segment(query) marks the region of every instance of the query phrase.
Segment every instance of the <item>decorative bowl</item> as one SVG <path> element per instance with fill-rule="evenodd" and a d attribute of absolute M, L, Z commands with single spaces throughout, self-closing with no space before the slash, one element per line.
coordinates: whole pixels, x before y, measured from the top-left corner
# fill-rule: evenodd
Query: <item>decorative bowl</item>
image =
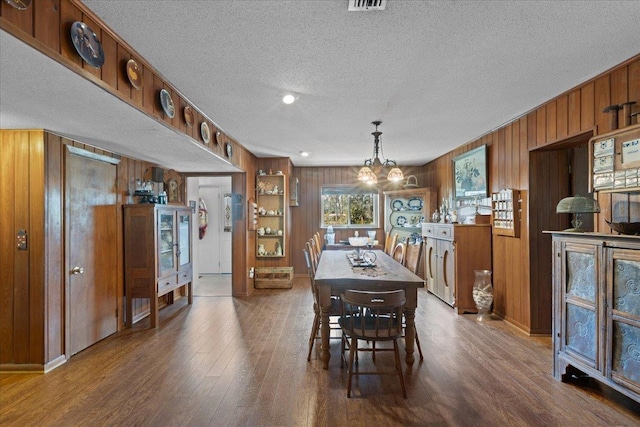
<path fill-rule="evenodd" d="M 640 235 L 640 222 L 622 222 L 614 223 L 604 219 L 611 228 L 613 230 L 621 234 L 630 235 Z"/>
<path fill-rule="evenodd" d="M 366 246 L 370 238 L 366 237 L 349 237 L 349 243 L 351 246 L 358 247 Z"/>

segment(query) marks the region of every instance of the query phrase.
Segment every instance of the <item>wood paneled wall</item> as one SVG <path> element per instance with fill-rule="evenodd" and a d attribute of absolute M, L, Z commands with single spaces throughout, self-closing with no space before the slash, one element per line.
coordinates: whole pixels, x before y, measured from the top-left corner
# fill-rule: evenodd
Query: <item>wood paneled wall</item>
<path fill-rule="evenodd" d="M 291 216 L 290 223 L 292 227 L 289 240 L 291 248 L 292 264 L 296 275 L 307 274 L 307 268 L 303 253 L 304 244 L 314 234 L 319 231 L 323 238 L 326 230 L 320 228 L 321 221 L 320 202 L 320 193 L 322 186 L 333 185 L 358 185 L 357 174 L 361 166 L 351 167 L 333 167 L 329 168 L 317 167 L 293 167 L 293 176 L 299 178 L 299 206 L 290 208 Z M 425 186 L 425 177 L 421 167 L 405 167 L 401 166 L 405 176 L 416 175 L 420 188 Z M 349 236 L 353 236 L 353 230 L 346 230 L 336 229 L 336 240 L 346 240 Z M 401 185 L 392 187 L 390 182 L 384 186 L 379 188 L 381 203 L 384 203 L 383 191 L 396 189 L 400 189 Z M 379 242 L 384 241 L 384 219 L 381 219 L 380 227 L 376 229 Z"/>
<path fill-rule="evenodd" d="M 0 227 L 0 370 L 20 369 L 41 371 L 65 358 L 65 325 L 64 194 L 64 145 L 72 145 L 89 151 L 111 156 L 108 152 L 40 130 L 0 130 L 0 203 L 2 215 Z M 143 179 L 151 164 L 121 157 L 117 170 L 118 190 L 117 211 L 121 212 L 121 204 L 134 203 L 132 195 L 136 179 Z M 119 312 L 119 330 L 124 326 L 124 308 L 123 257 L 120 251 L 117 269 Z M 28 237 L 28 248 L 25 252 L 16 249 L 16 231 L 26 229 Z M 114 220 L 118 230 L 118 249 L 122 251 L 122 216 L 118 215 Z M 149 301 L 137 299 L 134 314 L 143 313 L 149 309 Z"/>
<path fill-rule="evenodd" d="M 195 143 L 203 144 L 208 150 L 225 159 L 225 143 L 229 142 L 233 145 L 234 155 L 229 161 L 238 166 L 246 160 L 246 152 L 240 144 L 215 126 L 213 121 L 188 100 L 150 64 L 129 45 L 116 34 L 82 3 L 75 0 L 41 0 L 33 2 L 27 10 L 18 10 L 4 2 L 0 2 L 0 28 L 12 34 L 34 48 L 107 91 L 161 123 L 192 138 Z M 94 68 L 83 61 L 76 51 L 69 36 L 71 25 L 76 21 L 85 22 L 97 35 L 102 44 L 105 55 L 105 64 L 99 68 Z M 141 66 L 145 85 L 140 91 L 132 87 L 126 74 L 126 64 L 129 59 L 135 59 Z M 164 113 L 159 100 L 159 92 L 163 88 L 170 92 L 178 113 L 172 119 Z M 208 123 L 213 140 L 207 145 L 203 143 L 200 134 L 200 125 L 203 121 Z M 194 111 L 194 127 L 187 126 L 182 112 L 188 104 Z M 220 131 L 218 138 L 214 136 Z"/>
<path fill-rule="evenodd" d="M 446 194 L 452 191 L 452 158 L 483 144 L 489 145 L 489 180 L 492 193 L 504 188 L 516 188 L 521 190 L 522 202 L 522 218 L 519 238 L 494 236 L 493 245 L 494 312 L 531 334 L 549 334 L 551 330 L 551 251 L 543 242 L 536 224 L 553 225 L 556 217 L 555 204 L 539 205 L 539 200 L 530 200 L 530 189 L 534 186 L 557 189 L 558 198 L 563 191 L 553 179 L 558 176 L 558 162 L 563 162 L 557 155 L 546 154 L 545 167 L 540 166 L 543 157 L 532 158 L 532 152 L 561 145 L 567 141 L 577 140 L 587 135 L 598 135 L 610 131 L 609 114 L 601 111 L 608 105 L 640 100 L 640 55 L 559 96 L 521 117 L 448 153 L 425 166 L 426 186 L 436 187 Z M 601 232 L 611 232 L 603 220 L 610 217 L 613 203 L 620 200 L 640 201 L 639 195 L 601 193 L 597 196 L 603 212 L 596 216 L 595 229 Z M 620 111 L 619 124 L 624 122 Z M 640 222 L 640 217 L 631 220 Z M 541 215 L 548 216 L 544 221 Z"/>

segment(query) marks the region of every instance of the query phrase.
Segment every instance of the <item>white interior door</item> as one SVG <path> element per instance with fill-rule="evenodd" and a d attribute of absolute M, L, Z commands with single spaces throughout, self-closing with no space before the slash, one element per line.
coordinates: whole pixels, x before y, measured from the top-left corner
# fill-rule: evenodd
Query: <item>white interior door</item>
<path fill-rule="evenodd" d="M 205 202 L 208 213 L 208 225 L 204 237 L 199 240 L 199 274 L 221 274 L 221 264 L 220 260 L 221 254 L 220 250 L 221 218 L 221 210 L 222 200 L 219 187 L 215 186 L 199 186 L 199 197 Z"/>

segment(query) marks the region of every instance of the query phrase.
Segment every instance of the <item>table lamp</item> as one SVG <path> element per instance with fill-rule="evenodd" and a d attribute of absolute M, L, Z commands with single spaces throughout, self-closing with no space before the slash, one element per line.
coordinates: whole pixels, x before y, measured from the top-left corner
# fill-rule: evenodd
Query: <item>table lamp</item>
<path fill-rule="evenodd" d="M 559 201 L 556 208 L 556 213 L 571 213 L 575 215 L 574 219 L 570 222 L 574 227 L 563 231 L 574 232 L 582 232 L 586 231 L 581 228 L 582 222 L 579 218 L 581 214 L 588 213 L 600 213 L 600 207 L 597 200 L 579 195 L 567 197 Z"/>

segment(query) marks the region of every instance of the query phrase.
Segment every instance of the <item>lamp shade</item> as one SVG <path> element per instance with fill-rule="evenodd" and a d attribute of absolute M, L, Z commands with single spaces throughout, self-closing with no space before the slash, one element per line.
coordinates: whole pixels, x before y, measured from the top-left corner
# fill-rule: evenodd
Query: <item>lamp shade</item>
<path fill-rule="evenodd" d="M 556 208 L 556 213 L 596 213 L 600 212 L 600 207 L 597 200 L 590 198 L 578 195 L 570 197 L 566 197 L 559 201 Z"/>

